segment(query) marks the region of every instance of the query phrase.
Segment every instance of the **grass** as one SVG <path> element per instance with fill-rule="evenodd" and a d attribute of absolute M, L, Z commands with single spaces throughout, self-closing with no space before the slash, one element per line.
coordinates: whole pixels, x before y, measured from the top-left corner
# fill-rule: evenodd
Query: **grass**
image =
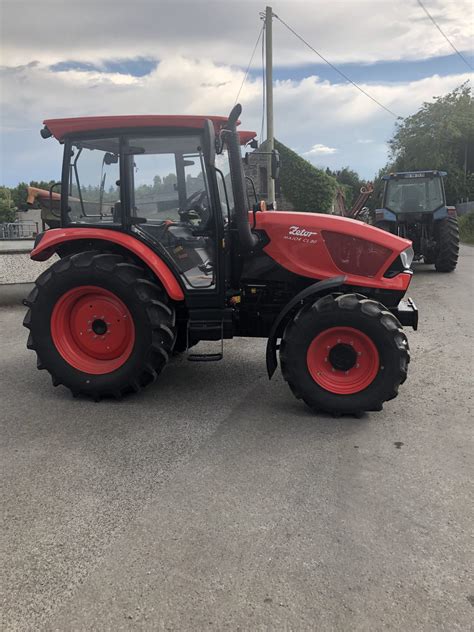
<path fill-rule="evenodd" d="M 459 222 L 460 238 L 462 242 L 474 245 L 474 211 L 471 211 L 464 215 L 459 218 Z"/>

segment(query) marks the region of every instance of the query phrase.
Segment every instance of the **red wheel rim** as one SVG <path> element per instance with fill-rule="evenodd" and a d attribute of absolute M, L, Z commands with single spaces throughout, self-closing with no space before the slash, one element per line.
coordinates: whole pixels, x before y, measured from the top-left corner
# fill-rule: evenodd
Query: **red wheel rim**
<path fill-rule="evenodd" d="M 103 288 L 95 286 L 80 286 L 67 291 L 55 304 L 51 318 L 51 334 L 55 347 L 65 361 L 75 368 L 86 373 L 98 375 L 110 373 L 123 365 L 131 354 L 135 340 L 135 330 L 132 317 L 125 304 L 113 293 Z"/>
<path fill-rule="evenodd" d="M 359 330 L 351 327 L 332 327 L 318 334 L 311 343 L 307 352 L 307 363 L 308 369 L 314 381 L 320 386 L 326 390 L 336 394 L 349 395 L 362 391 L 372 383 L 378 372 L 380 363 L 378 350 L 373 342 L 366 334 Z"/>

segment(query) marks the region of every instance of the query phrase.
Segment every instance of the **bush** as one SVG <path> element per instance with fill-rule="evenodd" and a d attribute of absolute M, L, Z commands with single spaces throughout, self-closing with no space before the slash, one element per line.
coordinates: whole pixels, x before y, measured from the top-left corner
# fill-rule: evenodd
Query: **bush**
<path fill-rule="evenodd" d="M 4 223 L 13 222 L 15 219 L 15 207 L 12 198 L 10 190 L 6 187 L 0 186 L 0 223 Z"/>
<path fill-rule="evenodd" d="M 460 239 L 464 242 L 474 244 L 474 211 L 470 211 L 464 215 L 459 218 Z"/>
<path fill-rule="evenodd" d="M 336 180 L 301 157 L 296 153 L 281 143 L 275 140 L 275 148 L 279 151 L 281 158 L 280 180 L 282 193 L 292 204 L 296 211 L 324 213 L 330 212 L 337 186 Z"/>

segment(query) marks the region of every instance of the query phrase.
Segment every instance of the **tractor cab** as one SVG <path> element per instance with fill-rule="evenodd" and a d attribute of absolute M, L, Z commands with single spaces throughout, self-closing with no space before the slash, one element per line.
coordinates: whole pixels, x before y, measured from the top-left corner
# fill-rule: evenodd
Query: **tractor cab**
<path fill-rule="evenodd" d="M 70 120 L 64 119 L 45 121 L 44 136 L 52 135 L 61 140 L 65 145 L 61 191 L 60 224 L 62 228 L 82 228 L 107 229 L 128 232 L 152 246 L 173 268 L 187 290 L 215 290 L 220 283 L 217 272 L 219 249 L 232 222 L 235 207 L 227 146 L 223 140 L 219 140 L 219 154 L 215 152 L 216 139 L 227 121 L 225 117 L 155 116 L 103 117 Z M 255 132 L 239 132 L 238 137 L 240 144 L 246 144 L 255 137 Z"/>
<path fill-rule="evenodd" d="M 387 175 L 383 177 L 385 183 L 383 201 L 383 208 L 398 216 L 404 217 L 409 214 L 418 214 L 432 213 L 446 206 L 446 200 L 443 179 L 447 174 L 441 171 L 421 171 L 419 172 L 400 172 Z"/>

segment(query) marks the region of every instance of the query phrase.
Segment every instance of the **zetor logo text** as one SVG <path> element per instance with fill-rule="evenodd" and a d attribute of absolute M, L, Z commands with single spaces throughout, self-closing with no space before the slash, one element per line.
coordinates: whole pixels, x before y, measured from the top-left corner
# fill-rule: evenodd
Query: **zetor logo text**
<path fill-rule="evenodd" d="M 295 225 L 290 227 L 288 233 L 284 238 L 288 240 L 297 241 L 305 243 L 317 243 L 317 240 L 312 237 L 318 234 L 316 231 L 311 231 L 301 227 Z"/>

